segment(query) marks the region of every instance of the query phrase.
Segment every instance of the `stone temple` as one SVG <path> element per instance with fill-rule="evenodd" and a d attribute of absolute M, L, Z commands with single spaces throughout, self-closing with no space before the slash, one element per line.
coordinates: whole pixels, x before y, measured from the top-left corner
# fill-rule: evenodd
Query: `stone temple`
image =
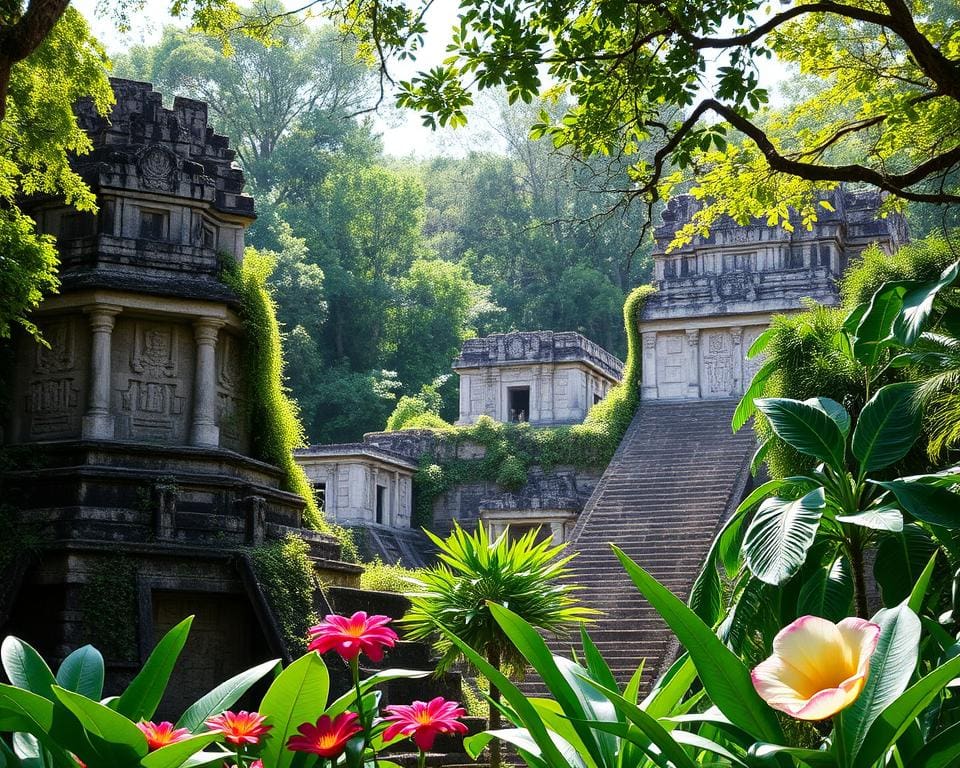
<path fill-rule="evenodd" d="M 169 110 L 149 84 L 114 79 L 117 101 L 108 121 L 81 103 L 77 113 L 95 148 L 74 165 L 98 197 L 98 215 L 76 213 L 59 199 L 35 198 L 26 204 L 41 230 L 56 235 L 62 260 L 60 293 L 47 298 L 32 316 L 47 344 L 22 333 L 12 341 L 12 391 L 2 432 L 3 450 L 12 465 L 3 474 L 4 503 L 17 509 L 17 521 L 2 533 L 8 545 L 19 534 L 12 560 L 1 564 L 5 578 L 0 593 L 0 628 L 26 639 L 52 660 L 89 641 L 105 649 L 113 678 L 129 675 L 163 632 L 189 614 L 197 614 L 188 655 L 171 690 L 186 704 L 230 675 L 269 655 L 285 657 L 288 651 L 244 549 L 295 533 L 308 541 L 317 566 L 331 584 L 355 579 L 359 567 L 341 562 L 336 540 L 302 527 L 303 499 L 285 488 L 282 472 L 256 455 L 251 413 L 254 406 L 243 375 L 245 333 L 239 300 L 221 278 L 225 259 L 242 260 L 244 230 L 254 218 L 254 207 L 227 139 L 209 127 L 206 104 L 178 97 Z"/>
<path fill-rule="evenodd" d="M 599 402 L 622 377 L 623 363 L 598 345 L 575 332 L 538 331 L 497 334 L 464 342 L 461 353 L 452 366 L 460 381 L 460 414 L 457 425 L 473 424 L 482 414 L 503 422 L 529 422 L 536 426 L 547 426 L 580 423 L 595 403 Z"/>
<path fill-rule="evenodd" d="M 879 192 L 840 190 L 829 195 L 832 212 L 821 207 L 817 223 L 808 231 L 794 215 L 793 232 L 781 226 L 772 227 L 757 219 L 743 226 L 726 217 L 714 224 L 708 236 L 697 236 L 686 246 L 667 251 L 676 233 L 694 215 L 698 202 L 689 195 L 671 199 L 654 234 L 654 282 L 658 290 L 645 305 L 640 326 L 643 350 L 643 399 L 673 399 L 728 398 L 741 395 L 761 363 L 757 358 L 746 360 L 745 353 L 768 325 L 773 314 L 798 311 L 806 298 L 829 306 L 838 302 L 837 281 L 851 260 L 872 243 L 890 252 L 907 240 L 903 217 L 878 218 Z"/>

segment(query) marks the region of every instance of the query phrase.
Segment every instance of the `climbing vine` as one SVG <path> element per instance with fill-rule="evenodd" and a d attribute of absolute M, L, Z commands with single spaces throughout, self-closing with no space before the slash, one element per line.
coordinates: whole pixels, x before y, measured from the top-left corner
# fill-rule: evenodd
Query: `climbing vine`
<path fill-rule="evenodd" d="M 257 581 L 264 593 L 280 628 L 285 644 L 294 657 L 306 652 L 307 629 L 320 621 L 313 608 L 313 592 L 317 585 L 312 563 L 308 556 L 308 544 L 298 536 L 290 534 L 284 540 L 251 549 L 251 558 Z"/>
<path fill-rule="evenodd" d="M 96 561 L 80 591 L 80 606 L 83 616 L 82 625 L 88 634 L 88 640 L 114 661 L 138 661 L 137 632 L 138 623 L 137 606 L 136 566 L 134 562 L 122 556 L 106 556 Z"/>
<path fill-rule="evenodd" d="M 494 482 L 508 490 L 518 490 L 526 483 L 528 470 L 535 465 L 548 469 L 561 465 L 583 468 L 602 468 L 608 464 L 632 420 L 640 401 L 641 365 L 641 343 L 638 325 L 639 315 L 646 300 L 654 291 L 653 286 L 645 285 L 632 290 L 624 304 L 624 320 L 627 338 L 627 357 L 621 382 L 611 390 L 605 399 L 591 408 L 583 423 L 571 426 L 534 428 L 527 424 L 504 424 L 487 417 L 480 417 L 475 424 L 461 427 L 447 425 L 435 430 L 436 446 L 432 454 L 423 458 L 414 479 L 415 494 L 414 525 L 427 526 L 431 525 L 433 503 L 438 496 L 458 484 L 487 481 Z M 479 445 L 485 450 L 482 458 L 457 458 L 462 452 L 458 449 L 465 444 Z M 417 418 L 404 425 L 410 428 L 424 426 Z"/>

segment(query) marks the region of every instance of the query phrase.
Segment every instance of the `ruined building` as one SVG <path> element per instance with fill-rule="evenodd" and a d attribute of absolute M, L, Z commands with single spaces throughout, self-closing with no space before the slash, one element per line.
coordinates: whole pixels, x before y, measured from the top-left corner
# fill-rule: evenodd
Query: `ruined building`
<path fill-rule="evenodd" d="M 78 115 L 95 148 L 75 165 L 98 198 L 99 214 L 78 213 L 57 199 L 37 198 L 27 203 L 41 230 L 56 235 L 62 262 L 60 293 L 47 298 L 32 316 L 46 344 L 22 333 L 13 340 L 14 367 L 1 438 L 9 466 L 2 477 L 5 515 L 0 634 L 16 633 L 55 661 L 87 641 L 104 648 L 114 676 L 130 675 L 162 633 L 189 614 L 196 614 L 192 638 L 171 690 L 186 704 L 228 676 L 265 657 L 286 655 L 285 643 L 244 550 L 296 533 L 310 543 L 312 557 L 329 582 L 350 581 L 360 569 L 339 561 L 339 546 L 332 537 L 303 528 L 304 499 L 286 490 L 282 471 L 256 457 L 250 414 L 255 407 L 245 378 L 244 331 L 239 300 L 220 277 L 226 261 L 243 259 L 243 233 L 255 215 L 227 138 L 213 132 L 204 103 L 178 98 L 168 110 L 149 84 L 115 79 L 116 104 L 108 120 L 80 104 Z"/>

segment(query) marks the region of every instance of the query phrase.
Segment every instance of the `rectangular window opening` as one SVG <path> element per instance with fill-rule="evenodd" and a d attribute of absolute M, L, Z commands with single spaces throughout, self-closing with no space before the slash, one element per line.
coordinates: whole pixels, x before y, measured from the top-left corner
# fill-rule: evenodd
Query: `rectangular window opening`
<path fill-rule="evenodd" d="M 508 389 L 509 421 L 516 423 L 525 422 L 529 421 L 530 401 L 530 387 L 512 387 Z"/>
<path fill-rule="evenodd" d="M 326 482 L 317 482 L 313 484 L 313 492 L 316 503 L 322 511 L 326 510 Z"/>
<path fill-rule="evenodd" d="M 167 225 L 167 212 L 148 210 L 140 210 L 140 218 L 139 237 L 143 239 L 160 240 L 166 239 Z"/>
<path fill-rule="evenodd" d="M 383 524 L 384 522 L 385 513 L 386 487 L 377 484 L 376 489 L 376 515 L 375 519 L 377 524 Z"/>

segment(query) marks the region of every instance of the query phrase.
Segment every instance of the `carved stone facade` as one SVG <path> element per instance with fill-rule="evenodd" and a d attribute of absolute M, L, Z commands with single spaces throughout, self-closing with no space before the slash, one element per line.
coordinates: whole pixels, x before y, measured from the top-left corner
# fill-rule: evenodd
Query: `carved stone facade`
<path fill-rule="evenodd" d="M 13 340 L 12 392 L 0 434 L 9 456 L 25 458 L 3 474 L 4 502 L 17 509 L 18 527 L 43 544 L 37 559 L 24 552 L 4 577 L 0 600 L 0 632 L 21 634 L 52 658 L 93 640 L 81 597 L 96 572 L 114 569 L 121 560 L 134 567 L 139 615 L 134 617 L 137 644 L 121 661 L 140 662 L 161 629 L 195 609 L 207 646 L 232 646 L 237 632 L 257 629 L 227 670 L 198 669 L 191 685 L 208 689 L 258 656 L 284 654 L 278 629 L 259 607 L 264 602 L 241 549 L 296 534 L 306 538 L 327 582 L 355 581 L 358 567 L 339 563 L 339 546 L 332 537 L 302 528 L 303 499 L 284 489 L 283 472 L 253 456 L 249 396 L 242 374 L 243 328 L 237 298 L 221 279 L 221 255 L 242 260 L 244 231 L 253 219 L 253 200 L 243 193 L 243 178 L 226 139 L 208 126 L 206 104 L 178 98 L 168 110 L 149 84 L 115 80 L 116 104 L 108 121 L 80 103 L 77 115 L 93 141 L 94 151 L 74 163 L 98 199 L 99 216 L 78 214 L 58 199 L 37 197 L 25 202 L 42 231 L 56 235 L 62 263 L 60 292 L 46 299 L 32 317 L 47 344 L 22 333 Z M 122 676 L 124 667 L 111 663 L 111 673 Z"/>
<path fill-rule="evenodd" d="M 472 424 L 483 414 L 503 422 L 527 421 L 539 426 L 580 423 L 593 403 L 601 401 L 622 376 L 623 363 L 598 345 L 575 332 L 536 331 L 501 334 L 467 340 L 452 367 L 460 378 L 460 414 L 457 424 Z"/>
<path fill-rule="evenodd" d="M 295 458 L 305 471 L 325 512 L 327 518 L 339 524 L 349 526 L 372 525 L 410 529 L 412 512 L 412 477 L 417 468 L 416 462 L 393 453 L 365 444 L 314 445 L 295 452 Z"/>
<path fill-rule="evenodd" d="M 726 218 L 714 224 L 708 237 L 696 236 L 691 243 L 667 252 L 678 230 L 696 213 L 698 202 L 688 195 L 671 199 L 655 232 L 654 277 L 657 291 L 645 305 L 640 323 L 643 365 L 642 398 L 649 399 L 733 398 L 741 396 L 762 361 L 756 358 L 747 361 L 746 352 L 769 324 L 772 314 L 799 311 L 805 298 L 830 306 L 838 302 L 837 281 L 852 259 L 873 243 L 890 252 L 907 239 L 903 218 L 893 215 L 881 219 L 877 213 L 882 199 L 877 192 L 839 190 L 829 195 L 830 210 L 823 208 L 811 231 L 795 220 L 792 233 L 782 226 L 770 227 L 758 219 L 743 227 Z"/>

